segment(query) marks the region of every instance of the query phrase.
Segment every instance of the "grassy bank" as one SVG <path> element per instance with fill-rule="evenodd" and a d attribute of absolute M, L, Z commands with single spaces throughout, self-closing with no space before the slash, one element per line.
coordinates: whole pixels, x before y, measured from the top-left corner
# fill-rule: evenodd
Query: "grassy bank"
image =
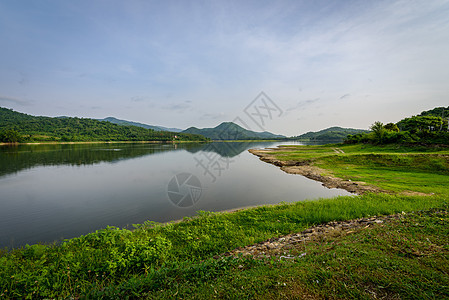
<path fill-rule="evenodd" d="M 412 191 L 424 193 L 445 195 L 449 194 L 449 147 L 436 147 L 393 145 L 378 146 L 358 144 L 354 145 L 343 145 L 304 146 L 294 146 L 282 147 L 280 151 L 275 152 L 275 156 L 280 160 L 289 160 L 305 162 L 324 169 L 324 175 L 329 174 L 348 180 L 365 182 L 389 191 L 397 192 L 406 191 Z"/>
<path fill-rule="evenodd" d="M 430 176 L 425 191 L 435 190 L 433 196 L 370 194 L 260 207 L 229 213 L 214 213 L 200 212 L 198 217 L 186 218 L 183 222 L 162 225 L 149 222 L 135 227 L 134 232 L 112 227 L 53 246 L 36 245 L 1 253 L 0 258 L 0 296 L 6 298 L 63 298 L 68 296 L 94 298 L 209 298 L 213 297 L 242 299 L 249 298 L 371 298 L 384 296 L 402 298 L 449 298 L 449 231 L 447 209 L 448 200 L 446 150 L 406 149 L 370 149 L 339 145 L 299 147 L 284 149 L 276 154 L 283 159 L 307 160 L 329 168 L 329 172 L 350 177 L 352 172 L 370 183 L 391 184 L 392 171 L 406 177 L 410 173 L 417 177 Z M 263 261 L 247 258 L 233 258 L 219 256 L 230 250 L 294 232 L 300 232 L 310 226 L 336 220 L 344 220 L 376 215 L 383 215 L 404 212 L 404 218 L 397 221 L 356 231 L 349 234 L 334 237 L 328 236 L 305 243 L 292 251 L 308 254 L 300 258 L 284 261 L 270 259 Z M 432 176 L 433 171 L 422 164 L 396 162 L 392 163 L 380 158 L 369 160 L 373 152 L 379 155 L 431 155 L 444 166 Z M 396 182 L 394 187 L 397 191 L 419 188 L 418 184 L 405 180 Z M 370 179 L 368 170 L 370 163 L 375 169 L 376 176 Z M 363 160 L 350 155 L 368 155 Z M 345 153 L 335 152 L 335 146 Z"/>
<path fill-rule="evenodd" d="M 345 235 L 320 237 L 302 245 L 291 252 L 298 258 L 291 260 L 272 260 L 260 261 L 249 259 L 236 259 L 208 260 L 198 265 L 177 268 L 175 272 L 165 272 L 159 275 L 161 280 L 158 288 L 144 293 L 146 297 L 153 299 L 174 299 L 178 297 L 207 299 L 214 298 L 239 299 L 417 299 L 445 299 L 449 298 L 448 219 L 447 211 L 428 211 L 410 214 L 394 222 L 371 228 L 358 230 Z"/>

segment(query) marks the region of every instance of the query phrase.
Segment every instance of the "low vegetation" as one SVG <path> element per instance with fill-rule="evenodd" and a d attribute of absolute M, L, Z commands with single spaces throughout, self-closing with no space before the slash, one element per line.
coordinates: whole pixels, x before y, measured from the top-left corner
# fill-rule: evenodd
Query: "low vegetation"
<path fill-rule="evenodd" d="M 447 213 L 449 185 L 448 175 L 449 171 L 447 148 L 408 147 L 397 145 L 380 146 L 366 145 L 327 145 L 329 146 L 287 147 L 277 155 L 283 159 L 303 161 L 319 165 L 335 175 L 364 181 L 394 190 L 395 194 L 370 194 L 260 207 L 229 213 L 216 213 L 200 212 L 196 218 L 187 218 L 182 222 L 162 225 L 149 222 L 135 226 L 134 230 L 122 229 L 111 227 L 55 245 L 33 245 L 20 249 L 4 250 L 0 257 L 0 296 L 7 298 L 63 298 L 67 297 L 106 298 L 236 298 L 374 298 L 379 297 L 402 298 L 449 298 L 449 218 Z M 258 260 L 246 257 L 226 257 L 221 254 L 236 248 L 260 242 L 270 238 L 304 230 L 310 226 L 327 222 L 400 212 L 405 217 L 391 223 L 358 230 L 346 235 L 323 237 L 305 243 L 291 254 L 297 258 L 284 261 L 274 259 Z M 419 191 L 427 194 L 403 194 L 402 191 Z M 423 177 L 423 183 L 413 181 Z"/>

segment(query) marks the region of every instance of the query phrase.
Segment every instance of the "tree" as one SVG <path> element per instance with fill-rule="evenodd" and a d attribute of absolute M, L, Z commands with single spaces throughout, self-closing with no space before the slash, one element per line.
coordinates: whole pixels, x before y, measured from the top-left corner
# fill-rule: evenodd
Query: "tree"
<path fill-rule="evenodd" d="M 389 123 L 385 125 L 384 124 L 384 128 L 389 131 L 398 132 L 400 131 L 397 125 L 393 123 Z"/>
<path fill-rule="evenodd" d="M 10 129 L 0 133 L 0 142 L 11 143 L 15 143 L 20 141 L 21 139 L 21 135 L 17 131 Z"/>
<path fill-rule="evenodd" d="M 376 121 L 370 128 L 373 132 L 376 138 L 376 140 L 378 143 L 382 143 L 383 142 L 383 138 L 385 134 L 386 130 L 384 127 L 383 123 L 379 121 Z"/>
<path fill-rule="evenodd" d="M 401 120 L 398 125 L 401 130 L 405 130 L 416 133 L 417 132 L 421 132 L 426 133 L 434 131 L 438 131 L 442 128 L 443 124 L 443 118 L 429 115 L 424 116 L 415 116 Z"/>

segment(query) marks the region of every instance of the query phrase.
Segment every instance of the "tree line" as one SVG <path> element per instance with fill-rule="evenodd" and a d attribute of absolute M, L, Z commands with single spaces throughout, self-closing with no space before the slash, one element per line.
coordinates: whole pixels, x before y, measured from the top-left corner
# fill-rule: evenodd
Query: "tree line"
<path fill-rule="evenodd" d="M 360 143 L 389 144 L 387 143 L 413 143 L 436 144 L 449 144 L 449 133 L 448 118 L 444 117 L 445 110 L 449 116 L 449 108 L 440 107 L 432 110 L 423 112 L 419 115 L 405 118 L 396 123 L 389 123 L 384 125 L 382 122 L 377 121 L 370 127 L 371 131 L 370 133 L 362 133 L 354 135 L 348 135 L 344 142 L 349 144 Z"/>

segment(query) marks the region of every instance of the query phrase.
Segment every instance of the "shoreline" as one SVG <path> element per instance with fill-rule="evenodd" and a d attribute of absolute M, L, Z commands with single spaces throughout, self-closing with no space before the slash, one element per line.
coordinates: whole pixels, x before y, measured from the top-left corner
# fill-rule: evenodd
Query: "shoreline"
<path fill-rule="evenodd" d="M 276 158 L 275 153 L 281 151 L 285 151 L 285 149 L 277 148 L 255 149 L 249 149 L 248 151 L 252 154 L 259 157 L 261 161 L 272 164 L 278 167 L 283 171 L 289 174 L 301 175 L 316 181 L 321 182 L 324 187 L 329 188 L 339 188 L 355 194 L 360 195 L 367 193 L 385 193 L 392 194 L 392 192 L 373 186 L 368 185 L 364 182 L 346 180 L 329 175 L 322 175 L 329 172 L 328 171 L 312 165 L 310 161 L 305 161 L 301 162 L 297 161 L 283 161 Z"/>
<path fill-rule="evenodd" d="M 24 142 L 8 143 L 0 142 L 0 146 L 11 145 L 42 145 L 42 144 L 46 145 L 69 144 L 106 144 L 125 143 L 123 144 L 132 143 L 150 143 L 154 144 L 173 143 L 200 143 L 223 142 L 231 142 L 229 143 L 236 142 L 279 142 L 279 140 L 220 140 L 198 141 L 181 141 L 176 141 L 74 141 L 70 142 L 70 141 L 65 142 L 57 141 L 50 141 L 28 142 Z"/>
<path fill-rule="evenodd" d="M 183 143 L 208 143 L 211 141 L 89 141 L 69 142 L 47 141 L 43 141 L 41 142 L 37 142 L 15 143 L 0 143 L 0 146 L 9 145 L 47 145 L 68 144 L 116 144 L 121 143 L 125 144 L 134 143 L 143 143 L 141 144 L 148 143 L 154 144 Z"/>

